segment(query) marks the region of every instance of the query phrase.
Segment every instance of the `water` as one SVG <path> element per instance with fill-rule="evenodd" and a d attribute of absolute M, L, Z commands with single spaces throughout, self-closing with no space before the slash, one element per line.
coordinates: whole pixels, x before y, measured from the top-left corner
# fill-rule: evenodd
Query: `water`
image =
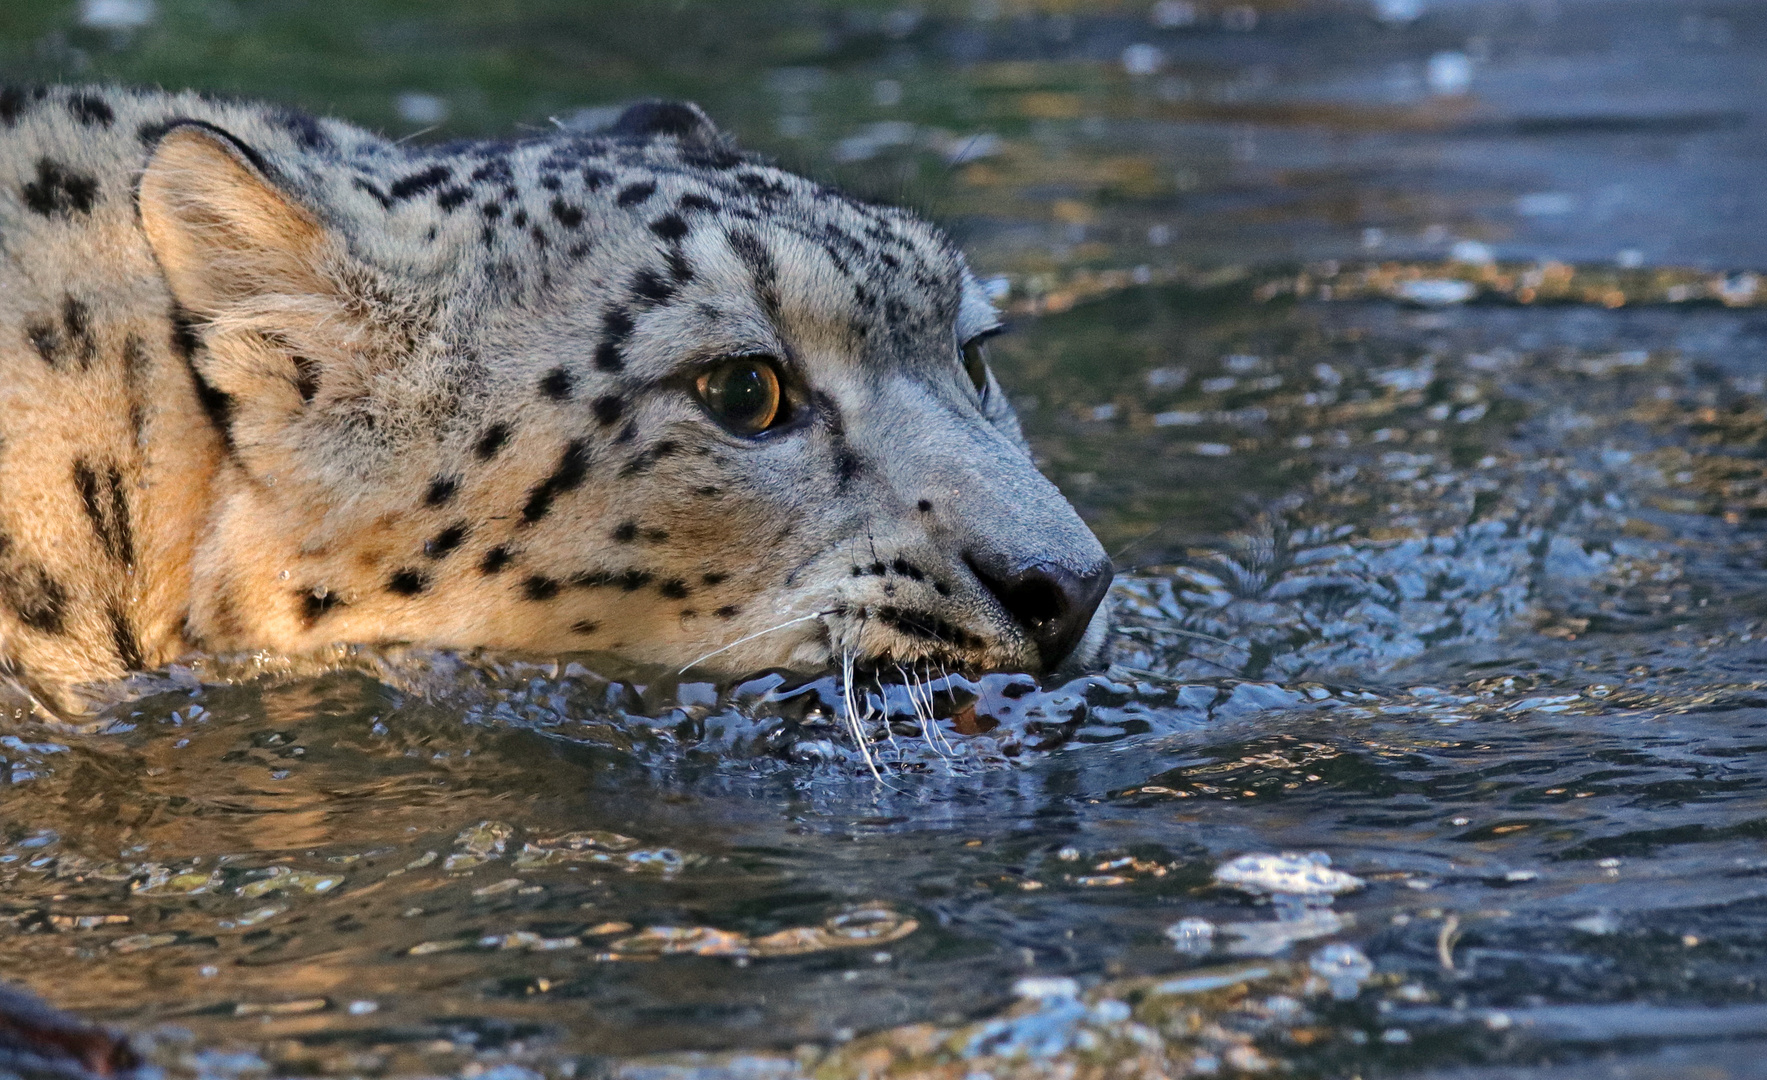
<path fill-rule="evenodd" d="M 18 63 L 219 85 L 336 101 L 392 125 L 401 95 L 431 94 L 461 131 L 600 105 L 643 86 L 698 93 L 749 137 L 829 175 L 883 170 L 964 228 L 1021 319 L 994 356 L 1042 462 L 1118 557 L 1120 623 L 1105 672 L 1064 685 L 936 672 L 851 689 L 866 718 L 861 752 L 839 681 L 763 674 L 717 687 L 596 657 L 522 658 L 347 651 L 309 661 L 214 657 L 133 681 L 87 731 L 8 720 L 0 734 L 0 972 L 71 1010 L 130 1029 L 164 1075 L 778 1076 L 1126 1074 L 1758 1076 L 1767 1032 L 1767 469 L 1762 466 L 1767 329 L 1742 269 L 1763 265 L 1746 174 L 1760 157 L 1746 78 L 1763 57 L 1751 6 L 1428 4 L 1413 22 L 1396 0 L 1378 9 L 1207 7 L 1085 14 L 645 9 L 691 42 L 728 39 L 708 76 L 644 50 L 596 89 L 562 73 L 603 24 L 559 8 L 485 15 L 471 40 L 464 7 L 415 21 L 392 10 L 159 5 L 145 27 L 82 28 L 57 6 L 0 16 Z M 478 83 L 418 80 L 422 55 L 472 59 Z M 237 56 L 241 41 L 280 43 L 255 76 Z M 974 162 L 930 130 L 999 144 Z M 328 12 L 351 33 L 288 38 Z"/>

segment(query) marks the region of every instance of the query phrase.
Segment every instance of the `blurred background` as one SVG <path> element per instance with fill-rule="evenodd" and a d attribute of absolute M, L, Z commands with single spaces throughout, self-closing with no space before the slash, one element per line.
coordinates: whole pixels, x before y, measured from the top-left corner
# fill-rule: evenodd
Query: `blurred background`
<path fill-rule="evenodd" d="M 696 99 L 747 146 L 867 194 L 914 203 L 954 227 L 986 271 L 1009 275 L 1023 293 L 1062 293 L 1062 272 L 1368 258 L 1555 259 L 1573 263 L 1750 268 L 1767 262 L 1758 172 L 1767 152 L 1755 104 L 1766 81 L 1767 5 L 1730 0 L 943 0 L 906 4 L 835 0 L 638 0 L 10 0 L 0 7 L 0 67 L 11 80 L 116 81 L 269 98 L 352 119 L 395 136 L 435 140 L 604 123 L 621 102 L 653 95 Z"/>

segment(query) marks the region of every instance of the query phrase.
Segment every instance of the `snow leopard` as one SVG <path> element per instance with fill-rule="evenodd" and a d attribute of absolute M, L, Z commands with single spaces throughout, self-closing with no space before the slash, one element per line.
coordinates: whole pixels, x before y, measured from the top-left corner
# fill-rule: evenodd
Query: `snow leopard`
<path fill-rule="evenodd" d="M 710 671 L 825 668 L 843 661 L 1045 673 L 1085 666 L 1102 647 L 1112 564 L 1079 514 L 1037 467 L 985 351 L 1002 318 L 953 241 L 914 212 L 854 197 L 741 150 L 694 104 L 640 101 L 605 129 L 416 145 L 277 105 L 114 87 L 10 87 L 0 94 L 0 667 L 50 708 L 78 708 L 77 688 L 202 652 L 304 653 L 339 643 L 611 656 Z"/>

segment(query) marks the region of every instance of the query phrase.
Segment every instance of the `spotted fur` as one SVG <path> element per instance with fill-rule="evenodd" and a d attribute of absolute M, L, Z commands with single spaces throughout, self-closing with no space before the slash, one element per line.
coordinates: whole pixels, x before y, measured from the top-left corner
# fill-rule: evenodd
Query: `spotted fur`
<path fill-rule="evenodd" d="M 1036 669 L 1057 662 L 1039 628 L 1066 601 L 1083 625 L 1109 576 L 1098 543 L 1032 464 L 999 387 L 970 385 L 960 349 L 997 319 L 960 255 L 938 231 L 903 210 L 866 203 L 739 153 L 692 105 L 635 105 L 609 130 L 429 147 L 395 144 L 339 121 L 188 94 L 50 88 L 0 90 L 0 605 L 0 666 L 65 705 L 62 689 L 203 649 L 303 651 L 338 641 L 551 651 L 593 649 L 671 665 L 822 667 L 840 659 Z M 793 423 L 753 438 L 722 429 L 695 394 L 695 378 L 721 357 L 774 356 L 797 397 Z"/>

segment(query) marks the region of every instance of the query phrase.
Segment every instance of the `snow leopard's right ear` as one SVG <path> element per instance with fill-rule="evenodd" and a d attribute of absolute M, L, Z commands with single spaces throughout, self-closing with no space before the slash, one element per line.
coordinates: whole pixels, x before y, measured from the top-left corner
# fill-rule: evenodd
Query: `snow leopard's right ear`
<path fill-rule="evenodd" d="M 728 141 L 702 109 L 693 103 L 661 100 L 638 102 L 626 108 L 606 132 L 610 135 L 632 137 L 675 136 L 685 145 L 695 145 L 710 148 L 723 148 Z"/>
<path fill-rule="evenodd" d="M 138 197 L 143 228 L 178 303 L 208 319 L 264 296 L 314 296 L 332 292 L 321 271 L 329 250 L 327 230 L 313 213 L 295 201 L 270 178 L 269 169 L 253 150 L 218 127 L 190 120 L 175 125 L 160 138 L 139 182 Z"/>

